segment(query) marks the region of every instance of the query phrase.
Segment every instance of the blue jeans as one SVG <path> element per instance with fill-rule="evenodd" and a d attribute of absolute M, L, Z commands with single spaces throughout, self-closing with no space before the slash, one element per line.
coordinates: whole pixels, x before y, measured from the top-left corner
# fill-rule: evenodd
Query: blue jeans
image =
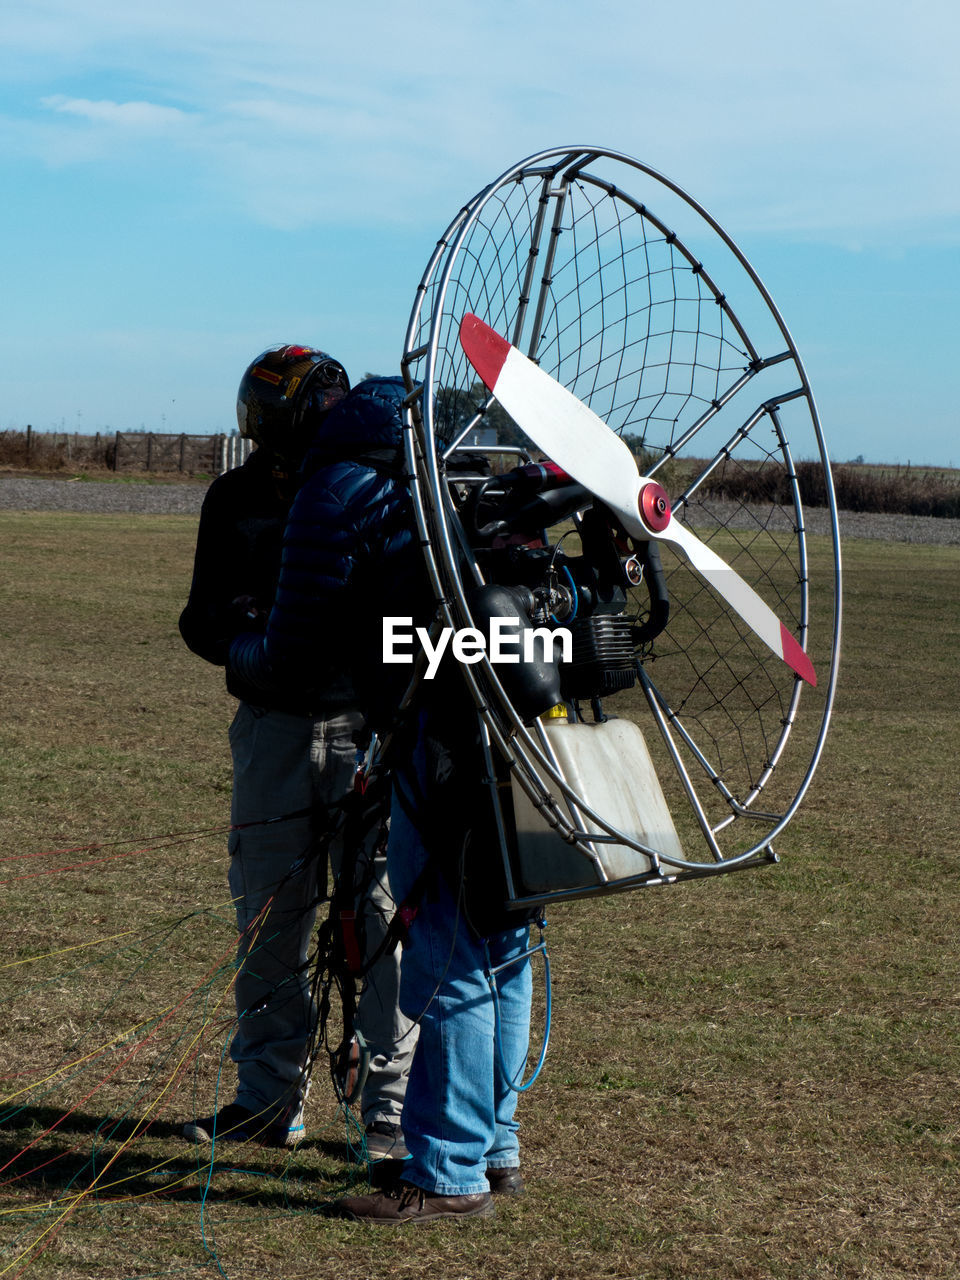
<path fill-rule="evenodd" d="M 527 1059 L 531 993 L 527 927 L 511 929 L 482 940 L 470 928 L 444 875 L 430 876 L 410 927 L 401 960 L 400 1007 L 409 1018 L 420 1020 L 419 1038 L 405 1096 L 401 1126 L 410 1155 L 403 1178 L 433 1194 L 458 1195 L 487 1192 L 486 1169 L 518 1167 L 519 1151 L 515 1113 L 518 1094 L 507 1085 L 504 1072 L 519 1085 Z M 398 905 L 407 896 L 428 858 L 418 826 L 394 797 L 387 859 L 389 879 Z M 515 960 L 495 978 L 499 999 L 503 1063 L 496 1047 L 494 1002 L 486 975 L 489 969 Z M 422 755 L 415 771 L 423 778 Z"/>

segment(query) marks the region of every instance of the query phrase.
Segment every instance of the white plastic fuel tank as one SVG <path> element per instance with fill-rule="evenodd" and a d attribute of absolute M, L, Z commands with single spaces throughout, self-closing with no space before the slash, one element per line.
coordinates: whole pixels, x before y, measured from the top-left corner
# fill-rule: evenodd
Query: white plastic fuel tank
<path fill-rule="evenodd" d="M 628 720 L 614 719 L 593 723 L 544 718 L 543 727 L 562 777 L 590 808 L 625 835 L 647 845 L 661 855 L 683 859 L 682 848 L 640 727 Z M 517 835 L 516 897 L 546 892 L 594 888 L 605 882 L 593 863 L 550 829 L 514 778 L 512 788 Z M 651 870 L 649 857 L 623 843 L 591 842 L 609 882 L 642 875 Z M 562 806 L 576 828 L 599 834 L 603 830 L 563 800 Z M 560 801 L 559 789 L 554 789 L 554 796 Z"/>

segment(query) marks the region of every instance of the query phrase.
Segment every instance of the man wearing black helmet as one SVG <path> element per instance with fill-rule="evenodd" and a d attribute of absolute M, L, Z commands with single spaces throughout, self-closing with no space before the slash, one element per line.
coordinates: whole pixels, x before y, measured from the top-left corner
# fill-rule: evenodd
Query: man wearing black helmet
<path fill-rule="evenodd" d="M 345 369 L 323 351 L 287 344 L 266 351 L 247 368 L 239 387 L 237 409 L 240 431 L 257 445 L 244 465 L 219 477 L 209 489 L 202 508 L 192 584 L 179 627 L 188 647 L 210 662 L 226 666 L 227 689 L 240 703 L 229 732 L 233 766 L 229 883 L 235 902 L 240 939 L 235 993 L 238 1022 L 230 1049 L 239 1080 L 234 1101 L 184 1126 L 184 1134 L 197 1141 L 254 1139 L 279 1144 L 293 1144 L 303 1135 L 304 1069 L 314 1022 L 307 963 L 318 897 L 325 893 L 326 862 L 313 855 L 331 811 L 353 788 L 357 756 L 356 734 L 363 728 L 352 689 L 343 678 L 320 672 L 313 688 L 267 692 L 252 688 L 228 666 L 229 647 L 236 634 L 263 626 L 276 590 L 284 526 L 296 490 L 298 468 L 319 421 L 350 389 Z M 397 1010 L 398 959 L 389 953 L 375 964 L 359 1003 L 356 1025 L 370 1053 L 370 1067 L 361 1102 L 370 1159 L 405 1156 L 399 1120 L 416 1031 Z M 371 952 L 393 905 L 385 884 L 385 860 L 367 853 L 367 950 Z M 337 838 L 328 851 L 336 872 L 343 852 Z"/>
<path fill-rule="evenodd" d="M 320 656 L 325 668 L 347 671 L 370 722 L 390 742 L 394 792 L 388 859 L 404 937 L 400 1003 L 419 1024 L 419 1038 L 405 1096 L 402 1124 L 410 1154 L 399 1179 L 372 1193 L 342 1198 L 334 1212 L 369 1223 L 393 1225 L 486 1216 L 493 1212 L 493 1197 L 523 1193 L 516 1107 L 528 1045 L 531 989 L 527 916 L 506 915 L 496 873 L 494 818 L 472 700 L 453 660 L 407 699 L 411 667 L 383 661 L 383 620 L 407 615 L 427 625 L 436 611 L 406 474 L 402 409 L 408 392 L 401 378 L 370 378 L 359 385 L 321 421 L 304 461 L 302 483 L 287 522 L 278 591 L 264 632 L 239 635 L 231 645 L 230 662 L 255 689 L 295 688 L 309 678 Z"/>

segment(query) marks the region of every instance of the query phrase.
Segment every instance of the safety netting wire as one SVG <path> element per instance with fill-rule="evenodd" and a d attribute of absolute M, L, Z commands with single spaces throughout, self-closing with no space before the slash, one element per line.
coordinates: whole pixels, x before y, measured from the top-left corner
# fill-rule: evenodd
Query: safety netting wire
<path fill-rule="evenodd" d="M 521 199 L 514 189 L 492 197 L 483 205 L 456 257 L 455 270 L 448 280 L 442 308 L 438 310 L 439 299 L 434 294 L 423 311 L 427 327 L 436 320 L 437 361 L 435 371 L 434 430 L 438 439 L 447 444 L 483 409 L 488 397 L 459 344 L 459 322 L 468 311 L 479 315 L 501 333 L 513 337 L 525 273 L 535 226 L 540 182 L 531 190 L 525 190 Z M 494 409 L 478 424 L 482 427 L 496 426 L 502 435 L 508 420 Z M 439 279 L 433 289 L 442 287 Z"/>
<path fill-rule="evenodd" d="M 701 469 L 710 473 L 678 513 L 761 593 L 796 635 L 802 623 L 797 522 L 784 459 L 768 422 L 745 434 L 717 461 L 718 403 L 750 371 L 751 357 L 723 302 L 698 266 L 645 210 L 612 193 L 578 183 L 571 188 L 549 288 L 550 301 L 536 347 L 542 364 L 587 403 L 632 446 L 642 471 L 653 471 L 675 497 Z M 741 799 L 753 791 L 778 749 L 794 693 L 794 677 L 676 554 L 663 552 L 673 615 L 667 631 L 646 653 L 671 707 L 733 793 Z M 786 517 L 774 520 L 771 505 L 751 506 L 741 498 L 757 475 L 763 476 Z M 698 447 L 707 453 L 698 467 Z M 721 419 L 727 432 L 731 413 Z"/>
<path fill-rule="evenodd" d="M 629 201 L 579 181 L 569 187 L 548 290 L 549 302 L 535 347 L 542 367 L 557 377 L 631 444 L 655 458 L 675 448 L 680 437 L 742 372 L 750 359 L 712 290 L 670 237 Z"/>
<path fill-rule="evenodd" d="M 795 387 L 800 375 L 789 361 L 774 373 L 759 368 L 756 356 L 777 354 L 783 341 L 764 304 L 748 306 L 747 329 L 709 275 L 709 243 L 699 246 L 705 262 L 673 233 L 654 207 L 586 170 L 572 181 L 531 169 L 487 193 L 470 210 L 460 244 L 449 249 L 429 284 L 420 315 L 422 342 L 432 333 L 436 353 L 432 372 L 434 428 L 447 442 L 472 421 L 506 444 L 525 439 L 480 384 L 460 348 L 458 330 L 463 314 L 473 311 L 535 358 L 619 433 L 637 457 L 639 469 L 664 484 L 681 519 L 747 579 L 797 637 L 807 625 L 801 512 L 791 483 L 793 465 L 762 406 L 763 395 Z M 737 799 L 753 796 L 760 782 L 787 804 L 802 774 L 784 767 L 781 752 L 796 706 L 795 677 L 687 565 L 684 557 L 662 548 L 672 615 L 666 631 L 640 654 L 667 708 Z M 789 429 L 800 454 L 816 446 L 805 400 Z M 755 289 L 733 281 L 740 302 Z M 707 805 L 721 804 L 720 792 L 708 786 Z M 771 762 L 778 760 L 779 772 L 772 787 Z"/>
<path fill-rule="evenodd" d="M 735 796 L 742 801 L 758 784 L 775 758 L 794 707 L 795 681 L 791 672 L 762 644 L 737 614 L 688 569 L 681 556 L 665 549 L 663 555 L 671 601 L 670 623 L 647 654 L 653 680 Z M 725 459 L 695 492 L 683 512 L 684 520 L 756 589 L 796 636 L 803 626 L 802 587 L 803 566 L 797 541 L 797 510 L 770 502 L 749 503 L 725 494 L 741 494 L 761 468 L 784 470 L 784 459 L 757 438 L 741 443 L 736 454 Z M 784 801 L 796 779 L 785 778 Z"/>
<path fill-rule="evenodd" d="M 540 331 L 531 345 L 526 330 L 521 341 L 547 370 L 593 408 L 610 426 L 653 460 L 676 449 L 678 440 L 749 364 L 749 357 L 717 297 L 671 239 L 630 203 L 582 183 L 571 185 L 564 200 L 562 221 L 554 232 L 548 211 L 542 233 L 534 235 L 544 195 L 542 177 L 533 174 L 488 197 L 472 220 L 450 266 L 441 305 L 439 271 L 431 282 L 422 311 L 422 341 L 432 322 L 437 351 L 434 378 L 437 413 L 434 427 L 440 439 L 449 440 L 486 397 L 459 344 L 459 321 L 469 310 L 512 339 L 523 307 L 529 323 L 545 301 Z M 536 257 L 529 298 L 523 291 L 532 248 Z M 543 276 L 551 239 L 556 241 L 550 277 Z"/>

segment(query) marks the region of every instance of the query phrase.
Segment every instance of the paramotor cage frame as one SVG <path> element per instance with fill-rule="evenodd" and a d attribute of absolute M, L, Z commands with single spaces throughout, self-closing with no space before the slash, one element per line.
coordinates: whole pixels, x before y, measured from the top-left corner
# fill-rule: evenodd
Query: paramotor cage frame
<path fill-rule="evenodd" d="M 531 228 L 526 271 L 508 338 L 534 359 L 550 297 L 553 258 L 571 184 L 599 186 L 647 220 L 687 262 L 733 327 L 748 357 L 745 368 L 646 471 L 652 476 L 763 370 L 789 364 L 799 383 L 757 404 L 728 442 L 673 502 L 674 513 L 683 510 L 705 478 L 763 420 L 772 427 L 789 485 L 794 512 L 799 585 L 799 637 L 805 647 L 810 619 L 807 537 L 796 467 L 780 415 L 781 404 L 798 398 L 806 402 L 819 451 L 830 518 L 833 562 L 832 627 L 828 664 L 820 664 L 821 714 L 809 762 L 792 797 L 774 811 L 762 811 L 756 803 L 786 750 L 801 698 L 801 680 L 795 680 L 777 738 L 748 794 L 739 800 L 686 726 L 682 712 L 658 689 L 640 657 L 637 662 L 638 682 L 706 848 L 703 860 L 678 857 L 644 844 L 608 822 L 564 777 L 541 721 L 524 724 L 487 656 L 461 669 L 477 711 L 490 786 L 494 796 L 511 905 L 529 905 L 714 875 L 778 861 L 772 845 L 793 817 L 810 784 L 823 750 L 833 704 L 839 657 L 841 620 L 840 550 L 835 495 L 817 409 L 801 359 L 779 311 L 751 265 L 718 223 L 688 193 L 653 169 L 625 155 L 588 146 L 541 151 L 507 170 L 458 212 L 437 245 L 420 281 L 406 336 L 401 368 L 407 391 L 404 426 L 406 457 L 420 540 L 437 607 L 436 626 L 476 627 L 467 597 L 484 582 L 484 574 L 458 516 L 446 465 L 455 451 L 484 449 L 464 444 L 494 402 L 491 395 L 450 439 L 437 431 L 436 395 L 448 370 L 440 368 L 456 316 L 447 304 L 451 281 L 488 202 L 515 183 L 540 182 L 539 210 Z M 707 224 L 735 258 L 757 290 L 782 337 L 784 348 L 764 357 L 758 352 L 726 299 L 695 256 L 647 206 L 590 169 L 600 159 L 622 164 L 667 189 Z M 512 836 L 498 796 L 507 770 L 547 826 L 594 867 L 596 885 L 526 894 L 514 884 L 511 858 Z M 608 877 L 597 851 L 604 843 L 623 845 L 647 856 L 649 871 L 622 879 Z M 735 823 L 739 831 L 745 821 L 763 824 L 763 833 L 730 853 L 721 848 L 721 833 Z M 699 791 L 705 781 L 711 795 L 722 797 L 725 814 L 716 822 L 707 812 Z"/>

